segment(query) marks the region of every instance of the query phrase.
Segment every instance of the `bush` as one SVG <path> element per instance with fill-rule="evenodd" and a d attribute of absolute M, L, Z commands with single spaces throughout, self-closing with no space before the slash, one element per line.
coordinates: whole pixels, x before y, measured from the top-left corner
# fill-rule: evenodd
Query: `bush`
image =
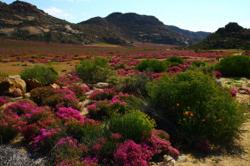
<path fill-rule="evenodd" d="M 9 111 L 5 111 L 0 113 L 0 144 L 4 143 L 8 143 L 17 136 L 18 132 L 18 125 L 21 125 L 19 118 L 15 113 Z"/>
<path fill-rule="evenodd" d="M 137 96 L 147 96 L 146 85 L 149 81 L 150 81 L 148 77 L 144 75 L 135 75 L 133 76 L 127 77 L 121 81 L 121 83 L 117 85 L 117 89 L 122 92 L 124 93 L 133 94 Z"/>
<path fill-rule="evenodd" d="M 63 137 L 57 142 L 55 146 L 52 150 L 51 155 L 51 165 L 60 165 L 63 162 L 67 161 L 71 161 L 75 164 L 80 161 L 80 159 L 83 154 L 87 149 L 82 146 L 78 143 L 78 141 L 71 137 Z M 60 164 L 58 164 L 59 162 Z"/>
<path fill-rule="evenodd" d="M 250 57 L 248 56 L 232 56 L 230 57 L 226 57 L 219 62 L 216 66 L 216 69 L 220 71 L 221 72 L 223 76 L 230 77 L 245 77 L 250 78 Z"/>
<path fill-rule="evenodd" d="M 192 146 L 201 141 L 207 140 L 213 144 L 221 145 L 223 144 L 232 142 L 235 137 L 238 136 L 239 129 L 243 121 L 243 113 L 238 109 L 238 105 L 231 96 L 229 92 L 224 90 L 216 84 L 216 82 L 209 76 L 197 71 L 191 71 L 182 73 L 173 77 L 165 77 L 148 85 L 148 89 L 149 93 L 151 106 L 155 109 L 160 117 L 162 117 L 164 122 L 168 122 L 169 126 L 160 126 L 168 130 L 175 139 L 186 145 L 186 144 Z"/>
<path fill-rule="evenodd" d="M 143 146 L 134 142 L 133 140 L 128 140 L 121 144 L 120 144 L 114 154 L 114 157 L 116 165 L 123 165 L 144 166 L 148 166 L 148 164 L 152 156 L 152 154 L 149 150 L 147 146 Z"/>
<path fill-rule="evenodd" d="M 148 59 L 144 60 L 137 65 L 136 68 L 136 69 L 140 71 L 155 72 L 162 72 L 166 70 L 166 66 L 165 63 L 156 59 Z"/>
<path fill-rule="evenodd" d="M 111 70 L 106 59 L 100 58 L 95 58 L 93 59 L 85 59 L 83 60 L 76 66 L 76 70 L 78 74 L 82 80 L 88 83 L 92 83 L 103 82 L 107 80 L 111 73 Z"/>
<path fill-rule="evenodd" d="M 36 88 L 31 91 L 31 99 L 39 105 L 48 105 L 53 107 L 60 106 L 64 106 L 69 107 L 78 108 L 78 102 L 79 102 L 74 92 L 67 88 L 58 89 L 54 89 L 51 87 L 39 87 L 41 88 Z"/>
<path fill-rule="evenodd" d="M 184 63 L 184 62 L 183 58 L 175 56 L 171 57 L 166 60 L 166 62 L 168 65 L 169 66 L 176 66 Z"/>
<path fill-rule="evenodd" d="M 34 66 L 34 67 L 26 69 L 21 72 L 21 78 L 25 80 L 25 81 L 34 79 L 36 80 L 43 85 L 48 85 L 52 83 L 57 79 L 58 75 L 58 74 L 52 67 L 48 67 L 37 65 Z"/>
<path fill-rule="evenodd" d="M 150 119 L 147 115 L 142 112 L 138 111 L 131 111 L 122 116 L 115 116 L 110 120 L 109 125 L 111 132 L 116 133 L 120 133 L 124 138 L 125 139 L 132 139 L 136 141 L 141 141 L 149 137 L 150 133 L 155 126 L 155 124 L 154 120 Z"/>

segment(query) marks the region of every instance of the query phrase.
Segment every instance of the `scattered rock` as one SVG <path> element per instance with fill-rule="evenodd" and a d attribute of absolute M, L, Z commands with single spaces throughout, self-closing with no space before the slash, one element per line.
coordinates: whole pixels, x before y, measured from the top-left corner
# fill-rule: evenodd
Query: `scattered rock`
<path fill-rule="evenodd" d="M 51 87 L 55 89 L 59 89 L 61 87 L 59 85 L 54 83 L 54 84 L 51 85 Z"/>
<path fill-rule="evenodd" d="M 243 94 L 250 94 L 250 90 L 245 88 L 239 88 L 238 93 Z"/>
<path fill-rule="evenodd" d="M 101 82 L 98 83 L 94 86 L 97 88 L 104 89 L 109 87 L 110 86 L 109 83 Z"/>
<path fill-rule="evenodd" d="M 30 98 L 31 97 L 31 93 L 25 93 L 24 97 L 26 98 Z"/>
<path fill-rule="evenodd" d="M 9 146 L 3 145 L 5 146 L 0 146 L 0 165 L 3 166 L 45 166 L 46 160 L 42 158 L 36 159 L 31 159 L 28 153 L 25 149 L 21 148 L 14 148 L 16 147 Z"/>
<path fill-rule="evenodd" d="M 26 91 L 26 83 L 23 79 L 22 81 L 21 77 L 18 75 L 14 76 L 10 76 L 5 78 L 0 81 L 0 95 L 5 95 L 13 97 L 19 97 L 24 95 Z"/>
<path fill-rule="evenodd" d="M 155 163 L 157 162 L 153 162 L 149 165 L 154 166 L 175 166 L 176 161 L 175 160 L 175 159 L 168 155 L 164 155 L 164 158 L 162 162 L 159 162 Z"/>
<path fill-rule="evenodd" d="M 90 96 L 94 91 L 95 90 L 90 90 L 91 91 L 84 93 L 87 95 L 85 96 Z"/>

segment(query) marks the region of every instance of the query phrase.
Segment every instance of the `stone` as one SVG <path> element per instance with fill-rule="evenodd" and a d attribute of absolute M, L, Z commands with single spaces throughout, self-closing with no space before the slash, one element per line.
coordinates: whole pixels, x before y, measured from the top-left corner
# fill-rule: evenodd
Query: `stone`
<path fill-rule="evenodd" d="M 96 84 L 95 87 L 98 88 L 102 89 L 107 88 L 111 85 L 108 84 L 110 83 L 100 82 Z"/>
<path fill-rule="evenodd" d="M 23 81 L 19 75 L 14 75 L 16 76 L 10 76 L 5 78 L 0 81 L 0 95 L 4 95 L 14 97 L 18 97 L 23 96 L 26 92 L 26 82 L 24 80 Z"/>
<path fill-rule="evenodd" d="M 250 89 L 244 88 L 239 88 L 238 93 L 243 94 L 250 94 Z"/>
<path fill-rule="evenodd" d="M 31 93 L 25 93 L 24 97 L 26 98 L 30 98 L 31 97 Z"/>
<path fill-rule="evenodd" d="M 57 84 L 55 83 L 50 86 L 55 89 L 59 89 L 61 87 Z"/>

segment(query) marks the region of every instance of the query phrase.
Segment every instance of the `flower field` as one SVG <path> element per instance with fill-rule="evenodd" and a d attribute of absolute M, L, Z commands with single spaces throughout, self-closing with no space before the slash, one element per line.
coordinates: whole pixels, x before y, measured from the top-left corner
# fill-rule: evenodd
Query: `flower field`
<path fill-rule="evenodd" d="M 46 50 L 37 50 L 37 48 L 28 48 L 16 53 L 24 55 L 22 59 L 18 59 L 19 55 L 14 55 L 10 48 L 0 49 L 1 57 L 1 63 L 27 63 L 13 72 L 21 76 L 9 76 L 8 69 L 1 70 L 0 81 L 0 144 L 25 148 L 32 158 L 38 157 L 45 158 L 46 165 L 65 166 L 94 166 L 103 165 L 126 166 L 147 166 L 162 163 L 166 165 L 171 164 L 166 158 L 176 161 L 184 153 L 196 153 L 207 155 L 215 152 L 228 151 L 228 146 L 233 145 L 240 140 L 241 127 L 246 120 L 246 113 L 249 108 L 250 97 L 249 76 L 248 70 L 249 56 L 242 55 L 235 58 L 228 55 L 233 53 L 229 51 L 204 51 L 182 50 L 165 46 L 139 46 L 134 48 L 110 47 L 103 48 L 94 46 L 74 47 L 75 56 L 69 50 L 74 46 L 66 45 L 64 49 L 69 49 L 65 56 L 58 56 L 63 52 L 52 52 L 49 56 Z M 240 66 L 245 69 L 237 68 L 237 76 L 245 78 L 230 83 L 231 72 L 235 74 L 236 68 L 222 64 L 228 62 Z M 55 68 L 53 62 L 71 66 L 65 71 Z M 36 51 L 41 51 L 47 56 L 32 57 Z M 245 99 L 238 102 L 238 97 L 243 95 Z M 6 52 L 8 56 L 2 56 Z M 19 45 L 24 43 L 15 43 Z"/>

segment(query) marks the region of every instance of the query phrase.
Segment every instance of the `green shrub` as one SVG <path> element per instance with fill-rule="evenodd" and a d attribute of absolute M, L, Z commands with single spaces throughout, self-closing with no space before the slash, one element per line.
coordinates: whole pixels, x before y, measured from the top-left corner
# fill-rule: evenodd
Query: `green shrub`
<path fill-rule="evenodd" d="M 106 59 L 100 58 L 96 57 L 98 58 L 90 59 L 85 59 L 80 62 L 81 63 L 76 66 L 76 70 L 82 80 L 88 83 L 94 83 L 106 81 L 111 74 L 112 73 L 110 68 Z"/>
<path fill-rule="evenodd" d="M 144 99 L 144 98 L 137 97 L 132 95 L 129 96 L 123 100 L 127 103 L 126 106 L 126 110 L 143 110 L 144 107 L 146 107 L 146 103 L 147 104 L 145 100 Z"/>
<path fill-rule="evenodd" d="M 205 62 L 199 61 L 195 61 L 193 62 L 192 63 L 192 67 L 197 68 L 201 68 L 206 66 L 207 64 Z"/>
<path fill-rule="evenodd" d="M 166 63 L 170 66 L 175 66 L 181 64 L 185 63 L 184 62 L 183 58 L 176 56 L 175 56 L 168 58 L 166 61 Z"/>
<path fill-rule="evenodd" d="M 169 126 L 160 126 L 168 130 L 175 139 L 184 145 L 193 146 L 198 142 L 207 141 L 215 145 L 222 145 L 226 143 L 230 144 L 234 138 L 238 136 L 239 129 L 243 121 L 243 115 L 242 111 L 238 110 L 238 105 L 231 96 L 229 92 L 224 90 L 216 84 L 216 82 L 209 76 L 197 71 L 188 71 L 172 77 L 164 77 L 160 80 L 148 84 L 148 88 L 151 106 L 155 109 L 164 122 L 168 122 Z"/>
<path fill-rule="evenodd" d="M 104 127 L 100 125 L 90 124 L 86 124 L 82 125 L 82 124 L 76 121 L 69 121 L 66 125 L 66 133 L 70 136 L 71 136 L 87 146 L 92 146 L 96 141 L 96 140 L 104 135 Z"/>
<path fill-rule="evenodd" d="M 232 56 L 230 57 L 226 57 L 221 60 L 216 66 L 216 69 L 220 71 L 221 72 L 223 76 L 230 77 L 245 77 L 250 78 L 250 57 L 248 56 Z"/>
<path fill-rule="evenodd" d="M 31 68 L 26 69 L 21 72 L 21 78 L 25 80 L 25 81 L 34 79 L 36 80 L 43 85 L 48 85 L 52 83 L 57 79 L 58 75 L 58 73 L 51 67 L 47 67 L 39 65 L 36 65 Z"/>
<path fill-rule="evenodd" d="M 136 95 L 137 96 L 147 96 L 146 84 L 150 81 L 148 77 L 143 75 L 136 75 L 134 76 L 130 76 L 125 78 L 117 85 L 117 89 L 122 92 Z"/>
<path fill-rule="evenodd" d="M 148 59 L 141 61 L 136 67 L 136 69 L 140 71 L 155 72 L 162 72 L 166 70 L 166 66 L 165 63 L 156 59 Z"/>
<path fill-rule="evenodd" d="M 116 133 L 120 133 L 123 137 L 125 139 L 132 139 L 136 141 L 141 141 L 148 137 L 150 135 L 151 131 L 155 126 L 155 124 L 154 120 L 150 119 L 145 113 L 138 111 L 131 111 L 122 116 L 115 116 L 110 120 L 109 125 L 111 132 Z"/>

